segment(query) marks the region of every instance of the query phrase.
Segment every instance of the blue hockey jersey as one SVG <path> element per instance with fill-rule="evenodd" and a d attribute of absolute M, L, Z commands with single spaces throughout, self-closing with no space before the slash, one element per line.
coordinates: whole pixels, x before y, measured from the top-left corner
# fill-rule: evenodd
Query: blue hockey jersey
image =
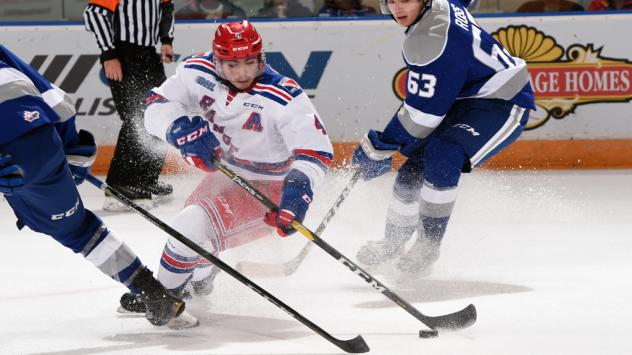
<path fill-rule="evenodd" d="M 64 143 L 74 143 L 77 138 L 75 123 L 75 108 L 71 100 L 66 93 L 48 81 L 35 70 L 2 45 L 0 45 L 0 121 L 2 129 L 0 129 L 0 145 L 11 141 L 29 131 L 45 124 L 54 124 Z"/>
<path fill-rule="evenodd" d="M 520 58 L 512 57 L 506 49 L 479 26 L 460 0 L 433 0 L 431 6 L 419 21 L 407 29 L 403 47 L 403 57 L 409 70 L 407 81 L 407 93 L 403 106 L 393 118 L 385 130 L 386 138 L 403 145 L 425 138 L 440 124 L 457 100 L 472 98 L 505 100 L 528 109 L 535 109 L 533 94 L 530 84 L 526 63 Z"/>

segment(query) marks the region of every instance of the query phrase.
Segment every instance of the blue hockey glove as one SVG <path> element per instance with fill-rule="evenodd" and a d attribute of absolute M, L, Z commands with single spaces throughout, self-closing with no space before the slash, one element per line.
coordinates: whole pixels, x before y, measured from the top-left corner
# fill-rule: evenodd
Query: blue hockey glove
<path fill-rule="evenodd" d="M 88 174 L 96 158 L 97 146 L 93 135 L 89 131 L 83 130 L 78 131 L 79 143 L 75 145 L 69 145 L 64 148 L 65 155 L 76 185 L 80 185 Z"/>
<path fill-rule="evenodd" d="M 0 155 L 0 193 L 9 195 L 14 193 L 24 186 L 24 173 L 20 166 L 14 163 L 12 156 L 8 155 Z"/>
<path fill-rule="evenodd" d="M 400 146 L 396 144 L 387 143 L 382 141 L 382 133 L 372 129 L 362 138 L 360 145 L 355 150 L 352 159 L 352 163 L 360 169 L 364 180 L 368 180 L 384 174 L 389 171 L 392 163 L 392 156 L 395 151 L 399 150 Z"/>
<path fill-rule="evenodd" d="M 198 168 L 208 172 L 214 170 L 214 160 L 221 158 L 221 150 L 220 143 L 211 131 L 208 122 L 199 116 L 195 116 L 190 119 L 186 116 L 182 116 L 173 122 L 167 132 L 167 141 L 172 145 L 179 149 L 184 160 L 188 163 Z"/>
<path fill-rule="evenodd" d="M 269 225 L 277 228 L 277 232 L 280 236 L 285 237 L 296 232 L 290 223 L 294 220 L 301 223 L 304 219 L 310 203 L 311 203 L 313 195 L 310 185 L 309 178 L 299 170 L 293 169 L 289 173 L 285 178 L 280 205 L 278 211 L 272 210 L 267 213 L 264 218 L 264 222 Z"/>

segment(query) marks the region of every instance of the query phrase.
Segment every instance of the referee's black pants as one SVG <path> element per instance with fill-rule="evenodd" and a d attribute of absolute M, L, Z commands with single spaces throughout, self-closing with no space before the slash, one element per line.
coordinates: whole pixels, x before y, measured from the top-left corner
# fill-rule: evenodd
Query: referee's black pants
<path fill-rule="evenodd" d="M 123 80 L 117 81 L 109 80 L 112 96 L 122 122 L 117 142 L 106 180 L 107 184 L 142 187 L 155 186 L 163 166 L 166 152 L 165 144 L 160 140 L 150 135 L 146 130 L 143 123 L 144 107 L 144 101 L 149 90 L 162 84 L 166 79 L 164 68 L 159 56 L 154 47 L 143 47 L 127 43 L 117 42 L 115 47 L 122 66 Z"/>

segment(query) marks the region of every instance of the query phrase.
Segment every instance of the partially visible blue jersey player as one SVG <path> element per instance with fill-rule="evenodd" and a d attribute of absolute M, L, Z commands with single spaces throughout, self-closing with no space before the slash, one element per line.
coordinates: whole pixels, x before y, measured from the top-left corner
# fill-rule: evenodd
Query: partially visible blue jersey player
<path fill-rule="evenodd" d="M 84 257 L 104 273 L 142 296 L 147 306 L 146 318 L 154 325 L 163 325 L 184 311 L 184 302 L 166 293 L 164 288 L 143 265 L 137 255 L 108 229 L 100 218 L 84 207 L 76 186 L 84 180 L 95 158 L 97 148 L 92 134 L 84 130 L 77 132 L 75 125 L 75 108 L 68 95 L 52 84 L 6 48 L 0 45 L 0 121 L 2 125 L 0 132 L 0 191 L 5 197 L 18 219 L 18 229 L 28 226 L 31 230 L 49 235 L 61 244 Z"/>

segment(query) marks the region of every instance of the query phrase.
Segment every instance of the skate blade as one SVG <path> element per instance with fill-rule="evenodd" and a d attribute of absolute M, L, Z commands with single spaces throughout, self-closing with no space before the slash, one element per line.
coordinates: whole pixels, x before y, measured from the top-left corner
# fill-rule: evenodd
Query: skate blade
<path fill-rule="evenodd" d="M 167 204 L 173 201 L 175 199 L 174 198 L 173 194 L 167 195 L 158 195 L 152 194 L 152 200 L 155 206 Z"/>
<path fill-rule="evenodd" d="M 119 306 L 116 311 L 119 318 L 144 318 L 145 314 L 143 313 L 138 312 L 134 312 L 127 310 L 120 306 Z"/>
<path fill-rule="evenodd" d="M 177 317 L 172 319 L 167 323 L 167 327 L 174 330 L 179 330 L 196 327 L 200 325 L 199 320 L 189 312 L 185 310 Z"/>
<path fill-rule="evenodd" d="M 122 203 L 113 197 L 110 196 L 106 196 L 103 206 L 103 211 L 118 212 L 131 211 L 132 209 L 128 206 Z M 155 205 L 151 199 L 139 199 L 137 200 L 133 200 L 134 203 L 140 207 L 146 210 L 152 209 Z"/>

